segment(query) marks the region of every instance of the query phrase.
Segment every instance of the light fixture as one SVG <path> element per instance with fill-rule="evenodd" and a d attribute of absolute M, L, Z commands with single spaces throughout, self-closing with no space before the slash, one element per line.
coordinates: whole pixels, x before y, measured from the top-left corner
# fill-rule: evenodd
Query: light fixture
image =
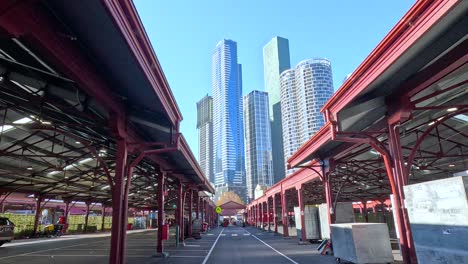
<path fill-rule="evenodd" d="M 27 167 L 27 170 L 33 170 L 33 168 L 31 167 Z"/>
<path fill-rule="evenodd" d="M 2 125 L 4 126 L 0 126 L 0 133 L 4 133 L 9 131 L 15 129 L 13 126 L 9 125 Z"/>
<path fill-rule="evenodd" d="M 58 174 L 61 172 L 59 171 L 51 171 L 53 172 L 48 172 L 50 173 L 46 174 L 50 176 Z"/>
<path fill-rule="evenodd" d="M 433 121 L 427 124 L 430 126 L 431 126 L 435 124 L 435 122 Z"/>
<path fill-rule="evenodd" d="M 32 122 L 32 119 L 28 118 L 29 117 L 25 117 L 23 118 L 22 118 L 13 122 L 13 124 L 26 124 Z"/>
<path fill-rule="evenodd" d="M 459 109 L 455 107 L 451 107 L 453 108 L 448 108 L 447 111 L 449 112 L 453 112 Z"/>
<path fill-rule="evenodd" d="M 72 164 L 68 165 L 65 167 L 64 166 L 64 170 L 69 170 L 75 167 L 75 164 Z"/>
<path fill-rule="evenodd" d="M 75 144 L 80 145 L 81 143 L 82 142 L 76 141 L 75 140 Z"/>
<path fill-rule="evenodd" d="M 454 167 L 456 165 L 452 164 L 447 165 L 450 167 Z"/>
<path fill-rule="evenodd" d="M 93 160 L 93 158 L 88 158 L 84 159 L 78 162 L 79 164 L 83 164 L 89 162 Z"/>
<path fill-rule="evenodd" d="M 102 186 L 101 190 L 105 190 L 110 188 L 110 185 L 107 185 L 103 187 Z"/>

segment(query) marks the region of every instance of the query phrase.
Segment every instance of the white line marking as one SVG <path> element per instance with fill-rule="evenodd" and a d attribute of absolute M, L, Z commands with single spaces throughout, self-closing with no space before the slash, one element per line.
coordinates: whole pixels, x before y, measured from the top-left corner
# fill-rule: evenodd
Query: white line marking
<path fill-rule="evenodd" d="M 210 233 L 206 235 L 210 236 L 213 236 L 215 234 Z"/>
<path fill-rule="evenodd" d="M 56 255 L 58 254 L 52 255 L 45 255 L 41 254 L 43 255 L 32 255 L 18 256 L 21 257 L 51 257 L 51 256 L 55 258 L 60 257 L 109 257 L 109 255 Z M 133 258 L 131 257 L 138 258 L 136 257 L 140 258 L 144 257 L 147 258 L 151 255 L 128 255 L 127 253 L 126 257 Z"/>
<path fill-rule="evenodd" d="M 267 246 L 271 249 L 273 250 L 282 256 L 290 261 L 295 264 L 299 264 L 300 263 L 296 262 L 282 253 L 277 250 L 271 246 L 254 235 L 251 236 L 253 237 Z M 244 231 L 248 233 L 250 234 L 251 233 L 246 230 Z"/>
<path fill-rule="evenodd" d="M 107 240 L 102 240 L 98 241 L 92 242 L 77 244 L 69 246 L 59 247 L 50 249 L 35 251 L 21 254 L 17 255 L 13 255 L 4 257 L 1 257 L 0 260 L 3 259 L 13 258 L 16 257 L 25 256 L 33 254 L 39 253 L 61 249 L 70 248 L 83 245 L 95 244 L 96 243 L 101 243 Z"/>
<path fill-rule="evenodd" d="M 206 256 L 203 262 L 202 263 L 202 264 L 206 264 L 206 263 L 212 252 L 214 248 L 222 234 L 224 230 L 224 227 L 222 230 L 215 241 L 210 250 Z"/>
<path fill-rule="evenodd" d="M 251 235 L 249 234 L 243 233 L 245 234 L 242 235 L 247 236 Z"/>
<path fill-rule="evenodd" d="M 226 234 L 221 234 L 221 236 L 226 236 Z"/>
<path fill-rule="evenodd" d="M 233 238 L 235 236 L 238 236 L 238 234 L 232 234 Z"/>
<path fill-rule="evenodd" d="M 200 245 L 192 244 L 187 244 L 184 246 L 189 247 L 200 247 Z"/>
<path fill-rule="evenodd" d="M 171 255 L 170 258 L 203 258 L 203 256 L 177 256 Z"/>

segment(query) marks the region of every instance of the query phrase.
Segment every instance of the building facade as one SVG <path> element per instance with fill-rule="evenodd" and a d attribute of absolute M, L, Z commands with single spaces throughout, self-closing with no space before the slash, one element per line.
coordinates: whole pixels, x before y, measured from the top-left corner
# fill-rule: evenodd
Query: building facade
<path fill-rule="evenodd" d="M 263 51 L 264 72 L 265 88 L 268 93 L 269 99 L 269 108 L 271 132 L 272 142 L 276 142 L 273 146 L 273 183 L 276 183 L 285 177 L 285 164 L 283 148 L 283 144 L 281 104 L 281 99 L 280 76 L 282 72 L 290 68 L 290 64 L 289 43 L 287 39 L 279 37 L 274 37 L 271 41 L 264 46 Z"/>
<path fill-rule="evenodd" d="M 219 42 L 216 47 L 212 59 L 212 75 L 213 97 L 213 159 L 214 181 L 216 192 L 215 200 L 226 191 L 234 191 L 243 199 L 245 199 L 245 180 L 244 157 L 243 111 L 242 100 L 242 67 L 237 61 L 237 43 L 231 40 L 224 39 Z"/>
<path fill-rule="evenodd" d="M 281 95 L 281 104 L 283 135 L 284 159 L 287 160 L 303 144 L 324 125 L 324 118 L 320 111 L 321 108 L 332 95 L 334 91 L 333 85 L 331 64 L 329 60 L 325 59 L 313 59 L 300 62 L 295 68 L 283 72 L 280 77 Z M 296 170 L 286 170 L 286 176 L 291 174 Z"/>
<path fill-rule="evenodd" d="M 207 95 L 200 100 L 197 104 L 197 126 L 198 132 L 199 154 L 199 163 L 202 170 L 210 182 L 214 184 L 213 161 L 213 98 Z"/>
<path fill-rule="evenodd" d="M 257 185 L 268 187 L 273 186 L 272 163 L 272 145 L 270 128 L 269 109 L 269 103 L 268 93 L 260 91 L 252 91 L 244 97 L 244 117 L 245 139 L 245 163 L 246 175 L 247 195 L 248 201 L 253 200 L 254 199 L 255 189 Z"/>

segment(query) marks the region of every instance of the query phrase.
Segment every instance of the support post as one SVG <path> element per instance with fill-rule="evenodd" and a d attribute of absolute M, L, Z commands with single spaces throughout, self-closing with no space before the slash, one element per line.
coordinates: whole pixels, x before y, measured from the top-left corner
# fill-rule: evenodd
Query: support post
<path fill-rule="evenodd" d="M 188 224 L 188 236 L 191 237 L 192 237 L 192 218 L 193 200 L 193 190 L 189 190 L 189 215 L 188 219 L 189 223 Z"/>
<path fill-rule="evenodd" d="M 417 263 L 416 254 L 412 237 L 408 214 L 405 205 L 405 198 L 403 188 L 403 186 L 408 184 L 408 180 L 409 178 L 406 174 L 406 170 L 404 166 L 404 162 L 401 145 L 400 138 L 400 133 L 399 124 L 390 124 L 388 125 L 389 135 L 388 140 L 390 153 L 391 153 L 393 162 L 394 164 L 393 168 L 388 169 L 393 169 L 393 173 L 395 181 L 396 189 L 399 195 L 399 202 L 400 208 L 396 208 L 400 213 L 401 222 L 399 221 L 396 223 L 399 224 L 400 230 L 404 230 L 405 234 L 404 235 L 405 240 L 406 243 L 403 245 L 408 252 L 408 256 L 402 258 L 408 263 Z M 387 121 L 390 123 L 390 119 Z"/>
<path fill-rule="evenodd" d="M 266 210 L 267 208 L 267 218 L 268 232 L 271 232 L 270 221 L 270 213 L 269 200 L 269 196 L 267 199 Z"/>
<path fill-rule="evenodd" d="M 369 221 L 368 214 L 367 205 L 367 201 L 363 200 L 362 202 L 363 206 L 362 210 L 364 218 L 365 218 L 365 222 L 368 223 Z"/>
<path fill-rule="evenodd" d="M 331 190 L 328 173 L 325 172 L 325 169 L 322 169 L 322 174 L 324 179 L 323 184 L 324 184 L 325 194 L 327 209 L 327 214 L 329 229 L 329 238 L 331 238 L 331 226 L 335 221 L 333 203 L 331 194 Z"/>
<path fill-rule="evenodd" d="M 198 194 L 197 192 L 197 196 L 196 209 L 196 218 L 197 220 L 200 219 L 200 199 L 198 195 Z"/>
<path fill-rule="evenodd" d="M 66 200 L 64 201 L 65 203 L 64 218 L 65 223 L 68 223 L 68 217 L 70 208 L 69 204 L 70 206 L 70 200 Z"/>
<path fill-rule="evenodd" d="M 122 234 L 122 220 L 124 193 L 124 186 L 123 182 L 125 175 L 127 159 L 127 150 L 126 141 L 120 138 L 117 142 L 117 149 L 115 175 L 115 181 L 112 193 L 112 209 L 113 207 L 112 216 L 111 241 L 110 257 L 109 260 L 109 264 L 121 264 L 125 262 L 124 256 L 125 254 L 125 246 L 123 240 L 123 236 L 127 234 Z"/>
<path fill-rule="evenodd" d="M 297 189 L 298 200 L 300 213 L 301 231 L 301 241 L 304 242 L 307 240 L 306 237 L 305 223 L 304 208 L 304 203 L 302 186 Z"/>
<path fill-rule="evenodd" d="M 182 241 L 181 236 L 183 235 L 181 235 L 183 231 L 183 225 L 182 221 L 183 217 L 183 191 L 183 187 L 181 182 L 178 183 L 177 192 L 177 202 L 175 215 L 176 225 L 179 231 L 178 233 L 178 237 L 176 237 L 176 239 L 178 242 Z M 175 244 L 178 245 L 178 243 Z"/>
<path fill-rule="evenodd" d="M 101 232 L 104 232 L 105 224 L 105 219 L 106 209 L 103 203 L 102 208 L 102 219 L 101 228 Z"/>
<path fill-rule="evenodd" d="M 83 233 L 86 233 L 87 231 L 89 216 L 90 206 L 91 202 L 90 201 L 86 201 L 86 210 L 85 221 L 84 226 Z"/>
<path fill-rule="evenodd" d="M 286 194 L 285 190 L 282 190 L 281 195 L 281 202 L 283 225 L 283 237 L 289 237 L 289 233 L 288 229 L 289 225 L 288 217 L 287 204 Z"/>
<path fill-rule="evenodd" d="M 263 203 L 262 201 L 259 205 L 259 215 L 260 229 L 263 229 L 264 221 L 263 207 Z"/>
<path fill-rule="evenodd" d="M 37 231 L 39 223 L 39 218 L 41 211 L 41 203 L 43 199 L 43 198 L 40 194 L 36 199 L 36 209 L 34 221 L 33 234 L 34 237 L 37 233 Z"/>
<path fill-rule="evenodd" d="M 276 194 L 274 194 L 273 197 L 273 216 L 274 232 L 276 233 L 278 232 L 277 217 L 277 212 L 276 208 L 277 210 L 276 199 Z"/>
<path fill-rule="evenodd" d="M 158 198 L 158 217 L 157 221 L 158 225 L 157 238 L 157 255 L 163 256 L 164 254 L 163 249 L 164 251 L 164 245 L 162 232 L 164 223 L 164 219 L 165 215 L 164 210 L 165 196 L 164 192 L 165 180 L 166 175 L 164 171 L 159 173 L 158 182 L 158 188 L 157 186 L 158 194 L 157 192 Z"/>

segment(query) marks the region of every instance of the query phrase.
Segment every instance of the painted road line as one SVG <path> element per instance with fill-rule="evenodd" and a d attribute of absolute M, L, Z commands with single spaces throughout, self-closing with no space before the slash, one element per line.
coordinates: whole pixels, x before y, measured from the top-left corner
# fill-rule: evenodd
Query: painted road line
<path fill-rule="evenodd" d="M 210 256 L 213 250 L 222 234 L 224 230 L 224 228 L 223 228 L 215 241 L 210 250 L 206 256 L 203 262 L 202 263 L 202 264 L 206 264 L 206 263 Z"/>
<path fill-rule="evenodd" d="M 249 236 L 251 234 L 244 233 L 243 235 L 245 236 Z"/>
<path fill-rule="evenodd" d="M 200 245 L 194 244 L 187 244 L 184 246 L 189 247 L 200 247 Z"/>
<path fill-rule="evenodd" d="M 210 236 L 213 236 L 215 234 L 210 233 L 206 235 Z"/>
<path fill-rule="evenodd" d="M 226 234 L 221 234 L 221 236 L 226 236 Z"/>
<path fill-rule="evenodd" d="M 171 255 L 170 258 L 202 258 L 205 256 L 177 256 Z"/>
<path fill-rule="evenodd" d="M 238 234 L 232 234 L 233 238 L 235 236 L 238 236 Z"/>
<path fill-rule="evenodd" d="M 36 251 L 20 254 L 16 255 L 12 255 L 4 257 L 0 257 L 0 260 L 5 259 L 11 258 L 18 257 L 26 256 L 39 253 L 61 249 L 70 248 L 85 245 L 93 244 L 98 243 L 102 243 L 103 241 L 107 241 L 106 239 L 98 241 L 85 243 L 77 244 L 69 246 L 60 247 L 43 250 Z"/>
<path fill-rule="evenodd" d="M 276 252 L 293 263 L 295 264 L 299 264 L 300 263 L 296 262 L 282 253 L 277 250 L 265 242 L 254 235 L 250 235 L 253 237 L 264 244 L 268 247 Z M 244 231 L 248 233 L 248 234 L 252 234 L 246 230 Z"/>

